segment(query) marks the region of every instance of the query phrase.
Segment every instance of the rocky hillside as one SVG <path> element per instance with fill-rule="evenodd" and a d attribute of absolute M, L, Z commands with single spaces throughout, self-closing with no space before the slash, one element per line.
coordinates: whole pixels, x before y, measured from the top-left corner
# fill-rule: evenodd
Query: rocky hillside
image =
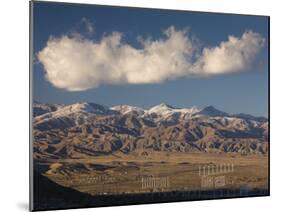
<path fill-rule="evenodd" d="M 82 158 L 95 155 L 121 153 L 127 154 L 146 155 L 153 151 L 176 152 L 205 152 L 251 154 L 267 154 L 268 150 L 268 119 L 261 117 L 256 117 L 245 114 L 230 115 L 211 106 L 201 109 L 195 107 L 189 108 L 177 108 L 163 103 L 148 110 L 127 105 L 123 105 L 115 106 L 110 108 L 105 106 L 94 103 L 78 103 L 70 105 L 58 105 L 44 104 L 37 102 L 33 106 L 34 112 L 34 118 L 33 122 L 34 134 L 34 153 L 36 159 L 67 158 Z"/>

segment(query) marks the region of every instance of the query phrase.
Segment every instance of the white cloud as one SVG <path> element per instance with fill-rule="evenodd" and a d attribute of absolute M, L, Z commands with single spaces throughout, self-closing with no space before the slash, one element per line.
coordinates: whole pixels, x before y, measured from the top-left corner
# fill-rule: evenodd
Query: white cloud
<path fill-rule="evenodd" d="M 264 39 L 257 33 L 250 31 L 245 32 L 240 39 L 233 36 L 229 36 L 229 40 L 221 43 L 218 47 L 210 48 L 204 48 L 201 55 L 194 61 L 194 57 L 197 50 L 196 46 L 190 37 L 187 30 L 177 30 L 172 26 L 164 31 L 165 38 L 156 40 L 145 39 L 139 39 L 142 45 L 139 49 L 122 42 L 122 34 L 114 31 L 111 35 L 105 36 L 98 42 L 84 38 L 80 36 L 64 36 L 57 38 L 50 38 L 45 47 L 38 54 L 39 61 L 42 63 L 46 72 L 46 79 L 56 87 L 72 91 L 79 91 L 97 87 L 102 84 L 134 84 L 159 83 L 168 80 L 190 75 L 201 76 L 226 73 L 238 71 L 242 71 L 249 67 L 262 46 Z"/>
<path fill-rule="evenodd" d="M 209 75 L 222 74 L 241 71 L 249 69 L 257 54 L 260 50 L 264 44 L 264 40 L 260 34 L 250 31 L 246 31 L 239 40 L 239 38 L 232 36 L 228 36 L 228 41 L 219 43 L 221 44 L 217 47 L 209 48 L 204 48 L 202 55 L 195 64 L 195 72 L 199 72 L 202 74 Z"/>

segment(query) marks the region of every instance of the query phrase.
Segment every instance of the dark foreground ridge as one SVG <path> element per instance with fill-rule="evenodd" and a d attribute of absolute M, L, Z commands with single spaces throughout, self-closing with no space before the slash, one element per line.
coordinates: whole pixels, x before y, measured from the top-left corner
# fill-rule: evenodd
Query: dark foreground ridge
<path fill-rule="evenodd" d="M 94 196 L 61 186 L 50 180 L 46 177 L 36 172 L 34 174 L 34 206 L 33 211 L 44 210 L 52 210 L 76 208 L 98 207 L 107 206 L 115 206 L 136 204 L 157 203 L 184 201 L 205 200 L 229 198 L 242 197 L 267 196 L 269 195 L 269 189 L 250 189 L 246 188 L 236 189 L 221 189 L 211 190 L 189 191 L 156 192 L 149 193 L 133 194 L 111 195 L 100 195 Z"/>

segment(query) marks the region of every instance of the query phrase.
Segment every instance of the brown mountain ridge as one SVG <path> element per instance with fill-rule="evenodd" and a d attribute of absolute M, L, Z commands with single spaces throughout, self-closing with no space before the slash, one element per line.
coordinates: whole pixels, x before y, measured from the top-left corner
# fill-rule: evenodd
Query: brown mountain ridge
<path fill-rule="evenodd" d="M 201 110 L 195 107 L 189 108 L 176 108 L 163 103 L 148 110 L 144 110 L 140 108 L 127 105 L 121 105 L 109 108 L 105 106 L 94 103 L 78 103 L 70 105 L 46 104 L 35 102 L 33 106 L 33 110 L 34 158 L 40 159 L 84 158 L 91 156 L 117 154 L 133 154 L 143 156 L 150 154 L 152 152 L 199 152 L 222 153 L 237 153 L 246 155 L 251 154 L 267 154 L 268 150 L 268 119 L 261 117 L 256 117 L 246 114 L 230 115 L 224 112 L 218 110 L 212 106 L 207 107 Z"/>

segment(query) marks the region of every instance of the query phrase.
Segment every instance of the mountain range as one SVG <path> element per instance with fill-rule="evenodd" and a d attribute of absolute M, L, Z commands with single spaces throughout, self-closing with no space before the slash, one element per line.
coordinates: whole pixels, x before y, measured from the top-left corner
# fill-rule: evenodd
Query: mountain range
<path fill-rule="evenodd" d="M 210 106 L 200 109 L 196 107 L 186 108 L 177 108 L 167 104 L 163 103 L 146 110 L 141 108 L 128 105 L 121 105 L 110 107 L 94 103 L 84 102 L 67 105 L 59 104 L 46 104 L 38 102 L 33 102 L 33 119 L 34 153 L 35 158 L 40 159 L 71 158 L 84 158 L 89 156 L 93 156 L 111 154 L 134 154 L 137 156 L 146 156 L 153 152 L 187 152 L 229 153 L 250 154 L 267 154 L 268 150 L 268 122 L 267 118 L 254 116 L 240 113 L 232 115 Z"/>

